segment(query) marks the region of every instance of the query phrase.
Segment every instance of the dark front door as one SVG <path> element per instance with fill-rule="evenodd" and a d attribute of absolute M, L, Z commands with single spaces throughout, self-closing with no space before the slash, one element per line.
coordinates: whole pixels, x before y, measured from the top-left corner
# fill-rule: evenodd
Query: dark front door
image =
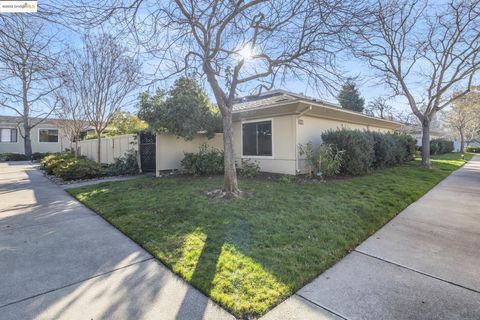
<path fill-rule="evenodd" d="M 148 132 L 141 132 L 140 135 L 140 157 L 142 172 L 155 172 L 156 166 L 156 135 Z"/>

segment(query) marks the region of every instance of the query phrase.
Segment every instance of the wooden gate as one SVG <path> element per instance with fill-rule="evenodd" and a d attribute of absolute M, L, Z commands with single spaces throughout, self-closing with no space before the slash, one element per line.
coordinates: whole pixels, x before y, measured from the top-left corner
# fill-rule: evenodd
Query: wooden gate
<path fill-rule="evenodd" d="M 141 132 L 140 135 L 140 144 L 139 142 L 140 157 L 142 172 L 155 172 L 156 168 L 156 135 L 148 132 Z"/>

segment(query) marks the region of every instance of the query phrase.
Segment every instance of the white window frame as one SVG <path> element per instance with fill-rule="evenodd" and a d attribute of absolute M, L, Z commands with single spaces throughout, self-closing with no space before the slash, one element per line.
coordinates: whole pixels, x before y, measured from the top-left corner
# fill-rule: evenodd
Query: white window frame
<path fill-rule="evenodd" d="M 53 144 L 57 144 L 60 143 L 61 138 L 60 135 L 60 130 L 57 128 L 37 128 L 38 142 L 39 143 Z M 57 130 L 57 134 L 58 138 L 57 142 L 41 142 L 40 139 L 40 130 Z"/>
<path fill-rule="evenodd" d="M 19 129 L 15 127 L 0 127 L 0 129 L 12 129 L 16 130 L 16 135 L 17 141 L 15 142 L 10 142 L 12 141 L 6 142 L 0 141 L 1 144 L 15 144 L 19 143 Z"/>
<path fill-rule="evenodd" d="M 242 120 L 241 122 L 240 135 L 240 140 L 241 154 L 242 154 L 241 158 L 244 159 L 274 159 L 274 154 L 275 156 L 274 149 L 274 119 L 272 118 L 265 118 L 261 119 L 247 120 Z M 270 121 L 271 123 L 272 147 L 272 155 L 270 156 L 258 156 L 244 155 L 243 152 L 243 124 L 252 123 L 263 122 L 267 122 L 265 121 Z"/>

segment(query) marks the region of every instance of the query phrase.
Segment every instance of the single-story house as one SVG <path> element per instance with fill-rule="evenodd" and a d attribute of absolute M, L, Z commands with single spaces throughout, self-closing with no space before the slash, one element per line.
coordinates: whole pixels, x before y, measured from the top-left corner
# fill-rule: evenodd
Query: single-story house
<path fill-rule="evenodd" d="M 293 175 L 306 172 L 306 166 L 305 159 L 300 156 L 298 150 L 298 145 L 311 142 L 315 145 L 321 144 L 321 134 L 326 131 L 345 128 L 383 132 L 394 132 L 402 127 L 401 123 L 394 121 L 382 119 L 349 110 L 343 109 L 338 105 L 282 90 L 273 90 L 260 95 L 240 98 L 234 106 L 233 113 L 234 150 L 237 163 L 241 163 L 242 159 L 249 159 L 258 161 L 261 171 Z M 184 152 L 197 152 L 200 145 L 204 143 L 219 149 L 223 149 L 223 137 L 220 133 L 210 140 L 200 135 L 191 141 L 187 141 L 168 134 L 158 134 L 156 141 L 156 171 L 158 176 L 164 170 L 180 169 Z"/>
<path fill-rule="evenodd" d="M 418 147 L 422 145 L 422 126 L 419 124 L 411 124 L 406 126 L 405 125 L 404 131 L 412 136 L 416 139 L 416 143 Z M 436 139 L 441 139 L 443 138 L 448 139 L 450 133 L 436 126 L 430 128 L 430 138 L 431 140 Z"/>
<path fill-rule="evenodd" d="M 31 129 L 31 134 L 32 152 L 39 152 L 43 153 L 48 152 L 59 152 L 71 147 L 70 146 L 69 139 L 63 134 L 61 129 L 58 125 L 58 120 L 52 119 L 46 119 Z M 21 117 L 11 116 L 0 116 L 0 153 L 13 153 L 24 154 L 23 126 Z"/>

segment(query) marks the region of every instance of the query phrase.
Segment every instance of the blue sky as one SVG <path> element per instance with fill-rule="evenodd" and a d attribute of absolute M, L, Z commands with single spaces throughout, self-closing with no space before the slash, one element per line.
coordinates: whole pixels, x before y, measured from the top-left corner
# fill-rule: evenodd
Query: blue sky
<path fill-rule="evenodd" d="M 344 75 L 351 76 L 359 76 L 357 83 L 360 93 L 365 99 L 366 104 L 370 101 L 379 96 L 385 96 L 389 95 L 389 90 L 376 81 L 375 75 L 366 64 L 349 58 L 339 57 L 339 68 L 345 71 Z M 324 92 L 320 95 L 316 90 L 307 87 L 304 83 L 296 80 L 288 80 L 283 84 L 279 84 L 274 88 L 280 88 L 297 93 L 301 93 L 335 103 L 337 103 L 335 96 Z M 68 30 L 62 28 L 59 34 L 62 41 L 72 47 L 81 48 L 80 35 Z M 131 94 L 125 104 L 125 110 L 134 112 L 136 99 L 139 92 L 147 88 L 142 88 Z M 410 109 L 403 99 L 397 99 L 388 102 L 398 111 L 407 111 Z M 166 87 L 174 80 L 157 84 L 157 86 Z M 13 114 L 5 109 L 0 109 L 0 114 Z M 204 83 L 205 89 L 209 92 L 208 83 Z M 104 31 L 108 31 L 108 27 L 105 27 Z M 211 96 L 213 101 L 213 96 Z"/>

